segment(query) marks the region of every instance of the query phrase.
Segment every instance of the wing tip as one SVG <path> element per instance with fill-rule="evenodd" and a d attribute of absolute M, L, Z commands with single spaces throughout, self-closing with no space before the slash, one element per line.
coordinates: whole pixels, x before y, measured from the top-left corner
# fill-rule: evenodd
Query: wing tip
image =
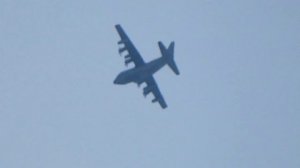
<path fill-rule="evenodd" d="M 165 103 L 164 105 L 161 105 L 162 108 L 165 109 L 168 107 Z"/>
<path fill-rule="evenodd" d="M 116 24 L 115 27 L 117 30 L 121 29 L 121 25 L 120 24 Z"/>

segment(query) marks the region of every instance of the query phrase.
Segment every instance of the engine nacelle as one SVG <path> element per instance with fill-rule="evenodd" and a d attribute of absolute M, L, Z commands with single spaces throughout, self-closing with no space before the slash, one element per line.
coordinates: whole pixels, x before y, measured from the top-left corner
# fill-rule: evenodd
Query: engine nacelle
<path fill-rule="evenodd" d="M 158 101 L 157 97 L 156 99 L 155 97 L 152 101 L 152 103 L 154 103 Z"/>
<path fill-rule="evenodd" d="M 131 58 L 129 54 L 124 56 L 126 60 L 127 59 L 130 59 Z"/>
<path fill-rule="evenodd" d="M 136 84 L 137 82 L 138 87 L 142 86 L 140 85 L 145 81 L 135 81 Z"/>
<path fill-rule="evenodd" d="M 125 64 L 126 66 L 131 62 L 133 61 L 130 57 L 129 59 L 125 59 Z"/>
<path fill-rule="evenodd" d="M 150 86 L 146 86 L 143 90 L 143 95 L 146 97 L 153 89 L 154 88 Z"/>
<path fill-rule="evenodd" d="M 118 42 L 119 46 L 121 44 L 126 44 L 124 43 L 128 42 L 128 40 L 123 39 L 119 41 Z"/>
<path fill-rule="evenodd" d="M 119 48 L 119 54 L 120 54 L 125 51 L 126 51 L 126 50 L 125 46 L 124 48 Z"/>

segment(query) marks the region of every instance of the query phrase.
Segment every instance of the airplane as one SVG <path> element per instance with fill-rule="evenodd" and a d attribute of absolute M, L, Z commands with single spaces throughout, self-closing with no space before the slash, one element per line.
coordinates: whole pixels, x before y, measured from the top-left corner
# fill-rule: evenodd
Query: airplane
<path fill-rule="evenodd" d="M 127 55 L 125 55 L 125 63 L 126 67 L 129 63 L 134 63 L 134 67 L 119 73 L 113 83 L 121 85 L 127 84 L 132 82 L 137 84 L 139 88 L 141 84 L 145 82 L 147 86 L 143 88 L 143 94 L 145 98 L 151 91 L 154 96 L 152 103 L 158 102 L 164 110 L 167 106 L 167 105 L 159 89 L 153 76 L 153 74 L 163 67 L 164 65 L 168 65 L 175 74 L 179 76 L 179 71 L 173 59 L 174 55 L 174 47 L 175 43 L 172 41 L 168 48 L 165 47 L 162 42 L 159 41 L 158 43 L 162 56 L 147 63 L 143 59 L 121 26 L 118 23 L 115 27 L 121 39 L 117 44 L 122 45 L 119 49 L 119 53 L 122 57 L 123 52 L 127 51 Z"/>

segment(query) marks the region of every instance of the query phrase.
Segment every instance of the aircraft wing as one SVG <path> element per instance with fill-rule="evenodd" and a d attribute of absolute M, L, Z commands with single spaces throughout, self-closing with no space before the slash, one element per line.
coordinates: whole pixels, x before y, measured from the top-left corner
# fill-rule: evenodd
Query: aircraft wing
<path fill-rule="evenodd" d="M 144 96 L 145 96 L 151 92 L 153 93 L 154 97 L 154 99 L 152 101 L 153 103 L 158 102 L 163 109 L 167 107 L 167 105 L 156 83 L 154 78 L 152 77 L 154 76 L 152 76 L 148 78 L 144 81 L 148 84 L 147 85 L 144 89 L 144 93 L 143 91 Z"/>
<path fill-rule="evenodd" d="M 119 51 L 120 54 L 125 51 L 129 52 L 127 53 L 129 54 L 125 56 L 125 63 L 126 67 L 130 62 L 132 62 L 136 65 L 134 66 L 137 67 L 144 65 L 145 63 L 141 56 L 131 41 L 128 37 L 125 32 L 120 25 L 116 25 L 115 27 L 118 33 L 121 38 L 121 40 L 117 43 L 120 44 L 124 44 L 124 47 L 120 48 Z"/>

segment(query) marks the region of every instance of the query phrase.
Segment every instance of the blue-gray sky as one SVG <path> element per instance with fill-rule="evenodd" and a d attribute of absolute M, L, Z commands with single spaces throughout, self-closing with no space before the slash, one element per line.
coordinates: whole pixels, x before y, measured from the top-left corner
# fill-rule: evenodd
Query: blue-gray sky
<path fill-rule="evenodd" d="M 195 168 L 205 167 L 210 168 L 267 168 L 300 168 L 300 32 L 300 0 L 253 0 L 249 1 L 227 0 L 155 0 L 149 1 L 127 0 L 84 0 L 0 0 L 0 167 L 11 168 L 64 168 L 68 167 L 77 168 L 180 168 L 184 167 Z M 157 41 L 161 40 L 167 44 L 175 40 L 175 59 L 181 72 L 179 77 L 166 67 L 154 75 L 169 106 L 166 110 L 162 110 L 159 105 L 151 103 L 151 96 L 144 99 L 142 95 L 142 89 L 133 84 L 124 86 L 113 85 L 113 80 L 118 73 L 126 68 L 123 64 L 123 59 L 118 54 L 117 42 L 119 38 L 114 28 L 114 24 L 121 24 L 147 62 L 160 56 Z"/>

